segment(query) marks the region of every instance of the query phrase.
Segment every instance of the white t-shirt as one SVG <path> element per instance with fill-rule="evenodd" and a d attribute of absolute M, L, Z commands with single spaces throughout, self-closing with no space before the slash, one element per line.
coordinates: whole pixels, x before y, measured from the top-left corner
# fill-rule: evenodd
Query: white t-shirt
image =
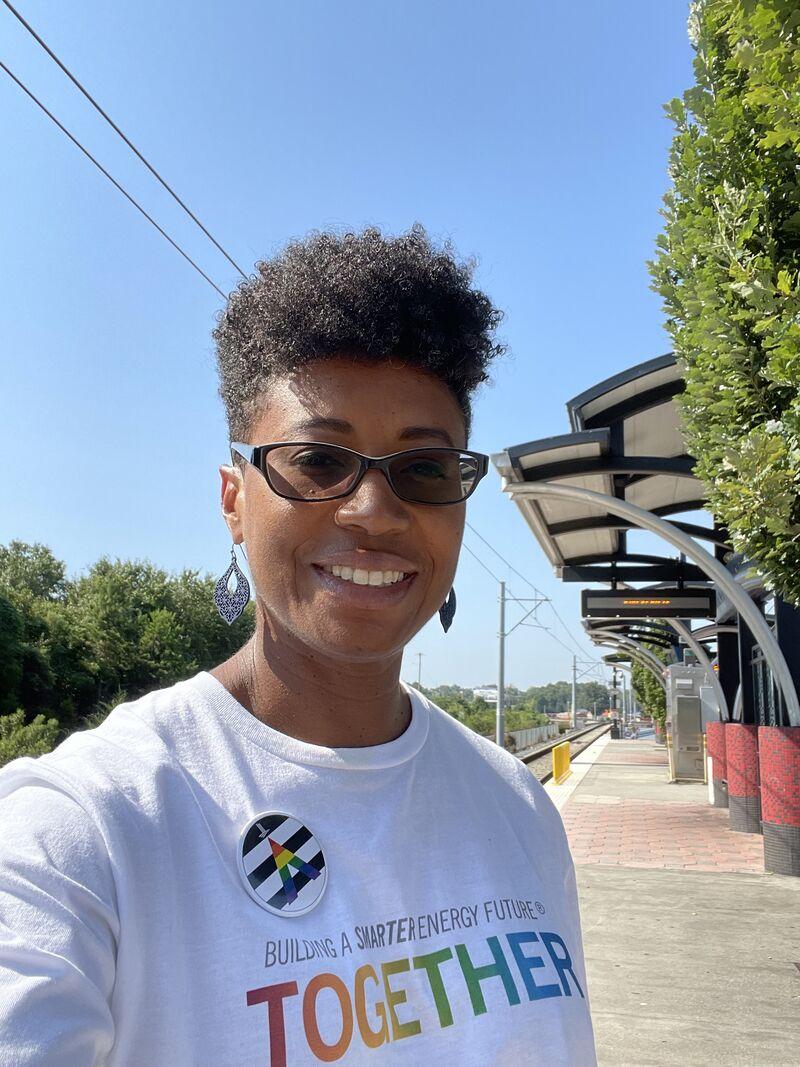
<path fill-rule="evenodd" d="M 560 817 L 541 786 L 516 759 L 469 731 L 408 686 L 413 720 L 400 738 L 369 748 L 328 749 L 292 739 L 257 720 L 208 672 L 117 707 L 99 728 L 73 735 L 46 757 L 15 760 L 0 772 L 0 1067 L 272 1067 L 342 1061 L 348 1064 L 540 1065 L 544 1067 L 593 1067 L 596 1063 L 587 992 L 574 871 Z"/>

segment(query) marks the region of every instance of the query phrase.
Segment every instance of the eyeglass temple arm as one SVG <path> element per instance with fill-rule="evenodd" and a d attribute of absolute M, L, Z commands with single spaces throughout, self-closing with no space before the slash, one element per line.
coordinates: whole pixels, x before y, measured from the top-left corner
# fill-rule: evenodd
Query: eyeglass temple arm
<path fill-rule="evenodd" d="M 230 446 L 231 452 L 239 455 L 248 462 L 252 462 L 252 458 L 255 446 L 254 446 L 240 442 L 231 441 Z"/>

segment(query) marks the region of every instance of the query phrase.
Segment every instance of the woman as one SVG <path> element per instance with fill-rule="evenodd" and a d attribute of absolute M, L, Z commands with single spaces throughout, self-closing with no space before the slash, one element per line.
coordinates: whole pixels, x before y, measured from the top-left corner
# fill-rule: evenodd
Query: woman
<path fill-rule="evenodd" d="M 447 630 L 454 610 L 453 583 L 468 497 L 488 468 L 487 457 L 467 450 L 472 394 L 500 347 L 491 340 L 499 315 L 447 250 L 434 250 L 421 227 L 393 240 L 374 230 L 344 237 L 323 234 L 291 245 L 233 293 L 214 333 L 234 462 L 220 468 L 222 511 L 234 544 L 245 545 L 256 607 L 254 637 L 217 668 L 117 707 L 99 728 L 72 736 L 49 756 L 12 762 L 0 775 L 0 1064 L 4 1067 L 256 1067 L 338 1061 L 369 1064 L 532 1064 L 589 1067 L 595 1063 L 573 869 L 560 819 L 541 787 L 516 759 L 471 733 L 399 679 L 403 648 L 437 610 Z M 244 575 L 224 576 L 216 587 L 219 610 L 230 622 L 245 605 Z"/>

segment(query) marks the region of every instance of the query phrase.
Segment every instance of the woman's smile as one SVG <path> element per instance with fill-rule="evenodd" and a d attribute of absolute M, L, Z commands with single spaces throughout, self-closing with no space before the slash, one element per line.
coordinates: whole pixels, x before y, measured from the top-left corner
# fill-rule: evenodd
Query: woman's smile
<path fill-rule="evenodd" d="M 414 572 L 406 574 L 396 570 L 369 570 L 365 568 L 336 567 L 344 574 L 336 575 L 332 570 L 316 564 L 312 564 L 311 571 L 318 586 L 336 599 L 336 606 L 348 606 L 368 608 L 381 608 L 393 605 L 405 598 L 412 586 L 417 576 Z M 350 577 L 344 576 L 350 571 Z"/>

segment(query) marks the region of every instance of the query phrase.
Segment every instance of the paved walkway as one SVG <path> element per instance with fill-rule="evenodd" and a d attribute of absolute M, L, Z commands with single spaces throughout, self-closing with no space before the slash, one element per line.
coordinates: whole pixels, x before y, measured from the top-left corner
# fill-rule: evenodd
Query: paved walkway
<path fill-rule="evenodd" d="M 711 808 L 704 783 L 669 784 L 665 749 L 648 738 L 636 741 L 612 741 L 606 735 L 576 758 L 571 776 L 561 786 L 546 786 L 562 813 L 577 869 L 589 983 L 600 1067 L 720 1067 L 798 1067 L 800 1063 L 800 879 L 764 874 L 762 837 L 730 831 L 727 810 Z"/>

